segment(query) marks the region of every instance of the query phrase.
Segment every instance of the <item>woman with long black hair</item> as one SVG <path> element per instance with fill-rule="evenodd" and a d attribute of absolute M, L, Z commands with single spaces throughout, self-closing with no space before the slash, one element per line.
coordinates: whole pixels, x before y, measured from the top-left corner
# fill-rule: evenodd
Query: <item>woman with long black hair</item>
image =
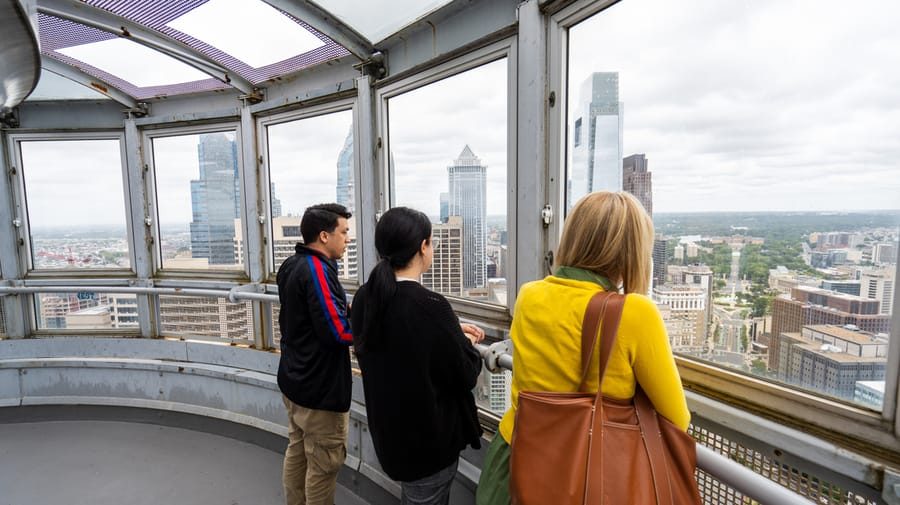
<path fill-rule="evenodd" d="M 357 358 L 362 373 L 369 427 L 379 461 L 387 475 L 401 483 L 402 504 L 447 504 L 460 452 L 467 445 L 480 446 L 481 429 L 472 392 L 481 368 L 481 357 L 473 346 L 484 338 L 484 331 L 472 324 L 460 324 L 447 299 L 419 284 L 419 277 L 430 268 L 436 244 L 432 237 L 432 224 L 423 212 L 404 207 L 387 210 L 376 225 L 375 244 L 380 260 L 354 298 L 351 307 L 351 324 Z"/>

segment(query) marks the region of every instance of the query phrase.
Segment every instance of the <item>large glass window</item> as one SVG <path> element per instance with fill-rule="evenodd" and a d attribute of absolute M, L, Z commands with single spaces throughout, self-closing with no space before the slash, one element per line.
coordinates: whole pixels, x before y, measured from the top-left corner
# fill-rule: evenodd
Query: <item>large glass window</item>
<path fill-rule="evenodd" d="M 121 148 L 119 139 L 96 140 L 23 140 L 18 143 L 21 152 L 23 176 L 30 235 L 32 269 L 58 269 L 131 268 L 131 258 L 127 236 L 126 204 L 123 177 Z"/>
<path fill-rule="evenodd" d="M 900 14 L 894 1 L 882 0 L 847 9 L 845 3 L 793 1 L 751 3 L 735 0 L 692 0 L 688 2 L 647 1 L 618 3 L 569 29 L 567 108 L 567 206 L 592 190 L 624 190 L 634 193 L 654 218 L 656 230 L 652 295 L 664 316 L 674 352 L 879 410 L 885 389 L 886 372 L 900 224 L 900 170 L 896 138 L 900 125 L 900 57 L 896 51 L 900 37 L 892 20 Z"/>
<path fill-rule="evenodd" d="M 283 261 L 293 254 L 297 243 L 303 241 L 300 232 L 300 220 L 306 208 L 319 203 L 338 203 L 348 208 L 354 215 L 350 220 L 350 242 L 344 255 L 338 262 L 338 275 L 345 279 L 356 281 L 359 275 L 358 266 L 357 221 L 353 126 L 353 110 L 342 110 L 324 114 L 281 122 L 274 122 L 266 126 L 268 150 L 270 193 L 272 271 L 276 271 Z"/>
<path fill-rule="evenodd" d="M 235 130 L 151 138 L 155 173 L 158 226 L 160 239 L 158 251 L 163 269 L 241 269 L 243 265 L 240 243 L 241 229 L 239 157 Z"/>
<path fill-rule="evenodd" d="M 506 305 L 507 293 L 506 279 L 511 268 L 511 259 L 508 254 L 507 177 L 508 59 L 502 58 L 497 60 L 395 96 L 388 98 L 389 151 L 386 155 L 392 206 L 408 206 L 422 211 L 432 219 L 434 236 L 437 240 L 432 267 L 421 279 L 424 285 L 443 294 Z"/>

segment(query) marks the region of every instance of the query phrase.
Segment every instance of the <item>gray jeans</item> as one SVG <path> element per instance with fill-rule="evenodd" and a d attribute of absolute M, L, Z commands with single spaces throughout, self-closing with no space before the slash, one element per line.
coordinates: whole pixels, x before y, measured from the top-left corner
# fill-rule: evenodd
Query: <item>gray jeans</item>
<path fill-rule="evenodd" d="M 450 497 L 450 489 L 457 471 L 458 463 L 458 458 L 447 467 L 433 474 L 418 480 L 407 482 L 401 482 L 401 505 L 448 505 Z"/>

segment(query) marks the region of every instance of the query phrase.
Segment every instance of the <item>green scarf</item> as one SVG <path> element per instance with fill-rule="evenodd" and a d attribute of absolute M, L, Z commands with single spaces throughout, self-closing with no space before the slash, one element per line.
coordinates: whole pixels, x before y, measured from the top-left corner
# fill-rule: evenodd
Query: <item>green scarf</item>
<path fill-rule="evenodd" d="M 561 278 L 588 282 L 592 282 L 599 285 L 607 292 L 618 292 L 618 289 L 614 286 L 610 280 L 603 276 L 592 271 L 580 268 L 567 266 L 560 266 L 555 270 L 554 275 Z"/>

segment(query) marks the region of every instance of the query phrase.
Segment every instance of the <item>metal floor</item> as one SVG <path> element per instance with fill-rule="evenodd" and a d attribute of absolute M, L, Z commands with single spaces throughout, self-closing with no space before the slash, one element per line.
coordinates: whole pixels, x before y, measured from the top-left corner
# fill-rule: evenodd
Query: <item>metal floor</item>
<path fill-rule="evenodd" d="M 282 453 L 220 435 L 170 426 L 110 420 L 63 420 L 57 421 L 11 422 L 0 423 L 0 505 L 119 505 L 123 504 L 138 505 L 280 505 L 284 503 L 281 481 Z M 336 501 L 339 505 L 354 505 L 366 503 L 339 485 Z"/>

